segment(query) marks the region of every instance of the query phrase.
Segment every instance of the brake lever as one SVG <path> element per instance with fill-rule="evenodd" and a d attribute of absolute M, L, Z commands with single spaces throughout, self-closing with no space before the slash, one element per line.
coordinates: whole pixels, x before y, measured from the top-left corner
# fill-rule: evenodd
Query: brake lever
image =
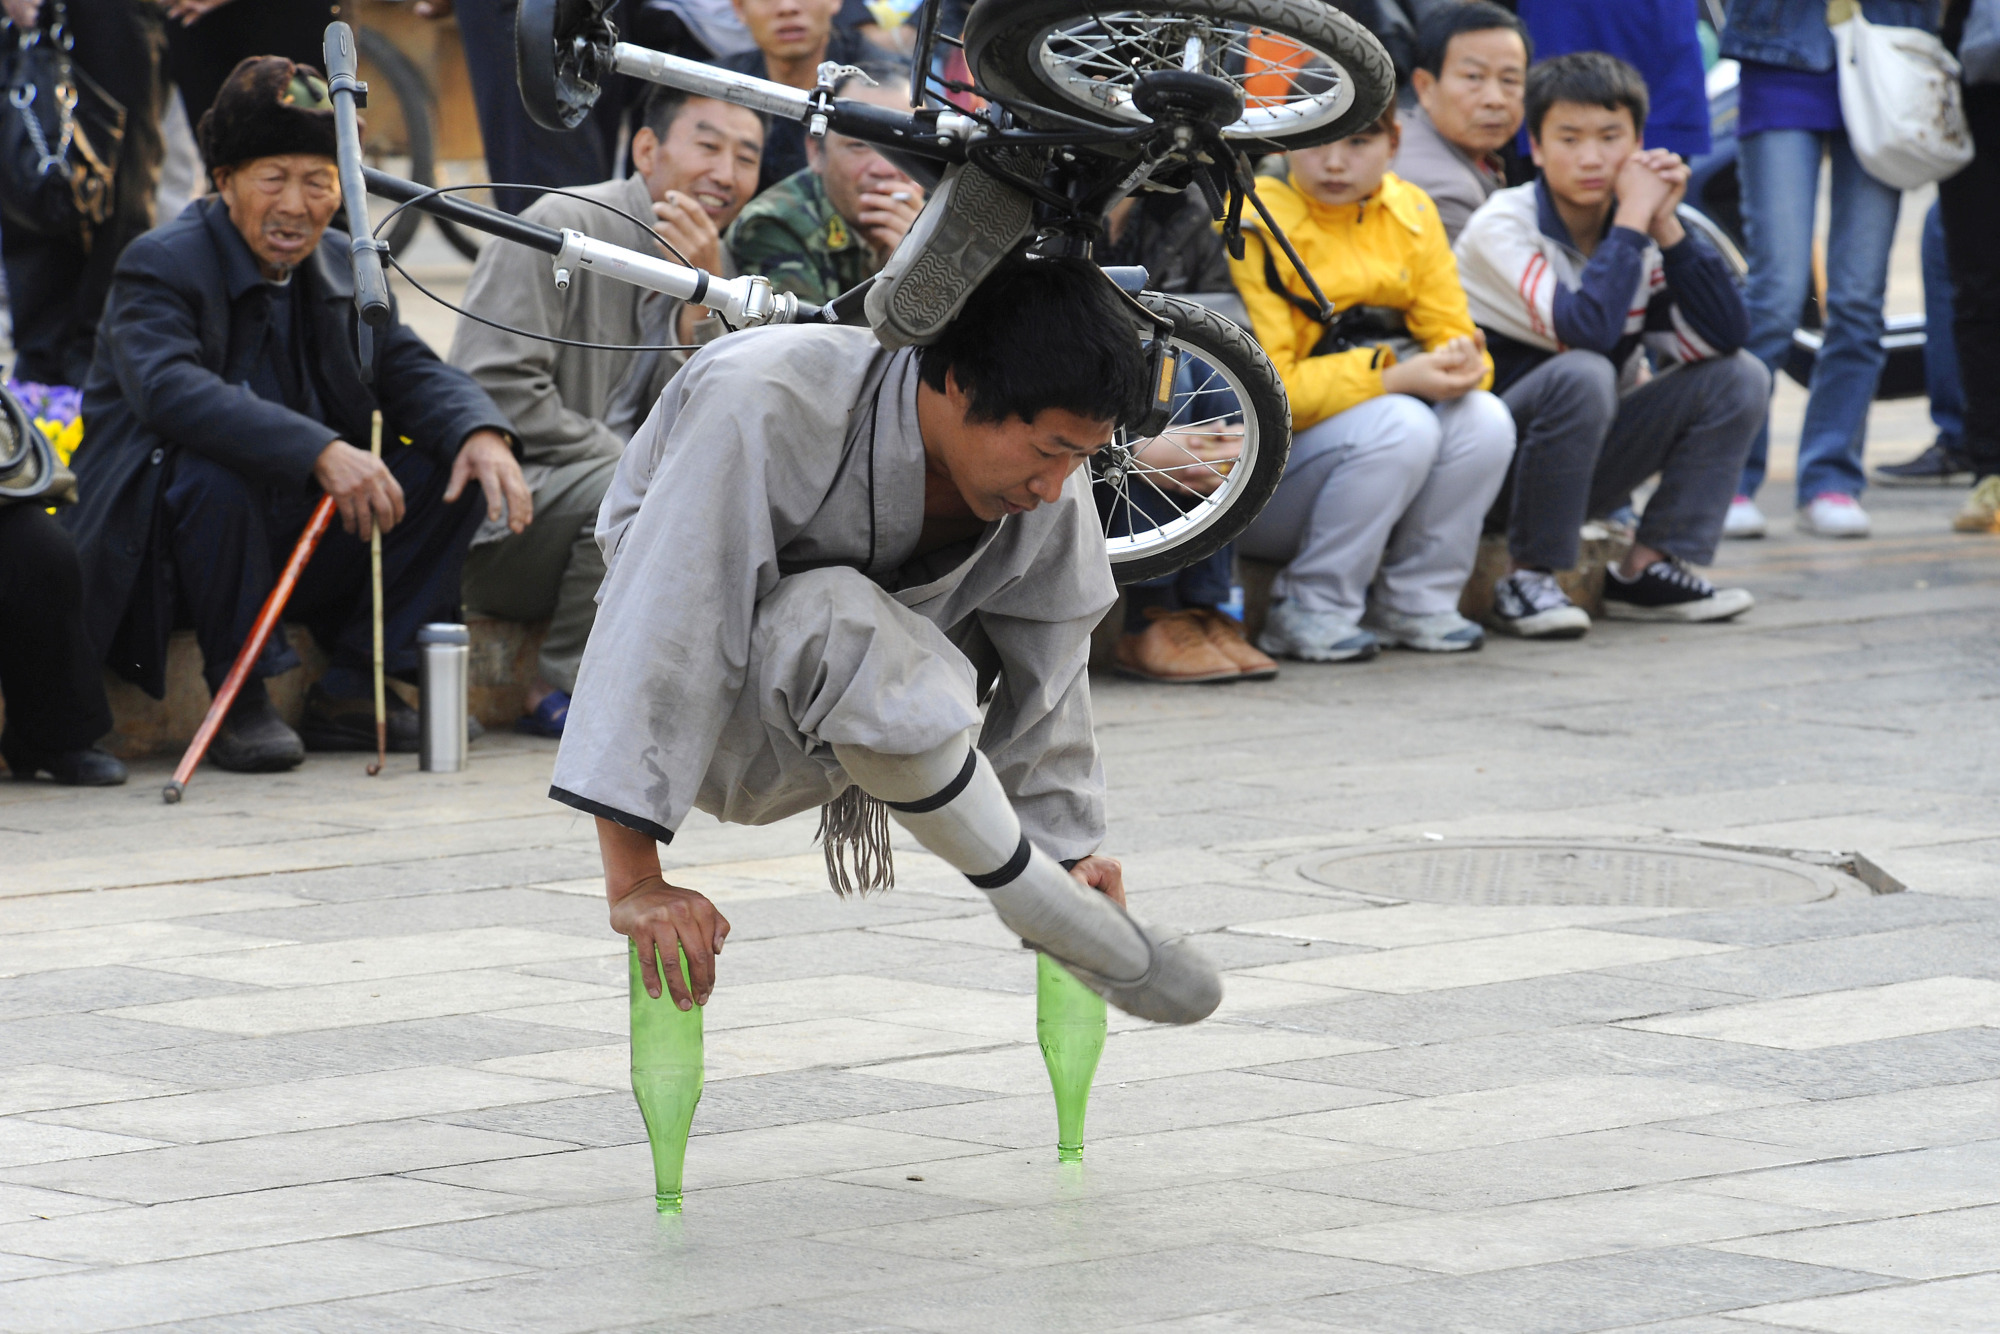
<path fill-rule="evenodd" d="M 827 131 L 830 117 L 834 110 L 834 90 L 842 80 L 852 77 L 859 77 L 869 86 L 879 86 L 878 81 L 857 66 L 825 61 L 818 66 L 815 87 L 809 97 L 810 115 L 806 132 L 811 139 L 822 139 Z"/>

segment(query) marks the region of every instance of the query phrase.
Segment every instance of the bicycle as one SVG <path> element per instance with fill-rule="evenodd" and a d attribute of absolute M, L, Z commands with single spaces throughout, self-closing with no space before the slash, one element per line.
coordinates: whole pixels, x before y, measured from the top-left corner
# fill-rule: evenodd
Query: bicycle
<path fill-rule="evenodd" d="M 1332 142 L 1375 120 L 1395 93 L 1389 56 L 1362 26 L 1318 0 L 1168 0 L 1110 12 L 1089 0 L 978 0 L 959 40 L 939 34 L 941 0 L 923 0 L 910 64 L 914 107 L 905 113 L 834 95 L 847 69 L 826 63 L 810 92 L 621 42 L 607 14 L 614 0 L 521 0 L 516 29 L 519 86 L 529 115 L 551 129 L 574 129 L 591 110 L 608 75 L 618 73 L 801 122 L 815 138 L 830 130 L 874 143 L 929 190 L 923 212 L 880 274 L 819 308 L 799 304 L 757 275 L 727 281 L 569 231 L 558 233 L 353 164 L 348 221 L 356 241 L 358 304 L 370 260 L 382 284 L 361 188 L 553 255 L 558 285 L 582 266 L 710 306 L 732 325 L 795 322 L 867 324 L 888 347 L 925 342 L 948 323 L 983 277 L 1012 253 L 1090 257 L 1112 206 L 1135 190 L 1200 190 L 1238 256 L 1246 203 L 1298 271 L 1329 322 L 1334 312 L 1255 193 L 1253 155 Z M 1246 331 L 1197 303 L 1143 290 L 1144 270 L 1105 270 L 1123 293 L 1150 360 L 1153 400 L 1146 418 L 1123 429 L 1090 463 L 1113 573 L 1124 584 L 1168 574 L 1217 551 L 1253 520 L 1279 484 L 1290 445 L 1290 409 L 1275 369 Z M 940 43 L 962 45 L 973 82 L 950 82 L 933 72 Z M 351 117 L 355 81 L 336 72 L 330 36 L 329 68 L 337 113 Z"/>

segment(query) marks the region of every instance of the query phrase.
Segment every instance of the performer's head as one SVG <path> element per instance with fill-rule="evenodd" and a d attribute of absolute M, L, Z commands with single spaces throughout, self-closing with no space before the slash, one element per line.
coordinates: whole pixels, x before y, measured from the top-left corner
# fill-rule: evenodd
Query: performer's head
<path fill-rule="evenodd" d="M 341 203 L 333 115 L 326 82 L 316 69 L 279 56 L 252 56 L 235 66 L 200 121 L 197 136 L 204 163 L 235 227 L 253 254 L 265 279 L 280 280 L 312 253 Z"/>
<path fill-rule="evenodd" d="M 981 284 L 937 341 L 920 349 L 919 420 L 931 468 L 947 474 L 975 515 L 989 521 L 1055 501 L 1072 471 L 1110 441 L 1119 422 L 1135 415 L 1144 399 L 1146 360 L 1132 313 L 1099 269 L 1083 260 L 1019 258 L 1007 261 Z"/>

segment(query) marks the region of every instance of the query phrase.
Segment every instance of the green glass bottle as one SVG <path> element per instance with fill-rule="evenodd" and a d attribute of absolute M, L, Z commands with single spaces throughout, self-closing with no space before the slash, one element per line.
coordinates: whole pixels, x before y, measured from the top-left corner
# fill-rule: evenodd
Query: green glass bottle
<path fill-rule="evenodd" d="M 683 1012 L 665 988 L 657 1001 L 646 993 L 635 944 L 628 944 L 631 1035 L 631 1073 L 633 1090 L 648 1131 L 656 1179 L 656 1204 L 660 1213 L 680 1213 L 682 1205 L 683 1166 L 692 1117 L 701 1094 L 704 1079 L 702 1006 L 696 1005 Z M 683 978 L 689 977 L 686 956 L 676 948 Z"/>
<path fill-rule="evenodd" d="M 1064 967 L 1046 955 L 1037 954 L 1037 1036 L 1050 1075 L 1057 1108 L 1059 1162 L 1081 1161 L 1085 1114 L 1092 1082 L 1106 1041 L 1107 1027 L 1106 1001 L 1077 981 Z"/>

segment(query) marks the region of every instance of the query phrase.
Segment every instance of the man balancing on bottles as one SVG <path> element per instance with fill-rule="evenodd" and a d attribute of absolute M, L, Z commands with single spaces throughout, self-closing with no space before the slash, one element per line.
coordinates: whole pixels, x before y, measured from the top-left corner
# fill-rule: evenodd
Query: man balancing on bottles
<path fill-rule="evenodd" d="M 705 348 L 678 373 L 625 451 L 596 528 L 608 567 L 554 774 L 551 796 L 596 817 L 613 928 L 636 941 L 649 994 L 662 994 L 654 959 L 687 954 L 693 996 L 672 967 L 663 981 L 681 1008 L 707 1001 L 729 924 L 705 897 L 666 880 L 657 853 L 694 806 L 730 823 L 766 824 L 819 805 L 832 884 L 841 894 L 889 884 L 888 816 L 986 893 L 1004 924 L 1122 1009 L 1144 1018 L 1187 1024 L 1210 1014 L 1221 998 L 1216 971 L 1188 945 L 1142 928 L 1125 914 L 1120 864 L 1095 853 L 1105 834 L 1105 783 L 1094 740 L 1086 666 L 1092 629 L 1116 598 L 1084 462 L 1145 399 L 1146 362 L 1130 313 L 1103 275 L 1082 260 L 1012 259 L 984 281 L 934 344 L 890 351 L 865 327 L 781 326 L 739 333 Z"/>

